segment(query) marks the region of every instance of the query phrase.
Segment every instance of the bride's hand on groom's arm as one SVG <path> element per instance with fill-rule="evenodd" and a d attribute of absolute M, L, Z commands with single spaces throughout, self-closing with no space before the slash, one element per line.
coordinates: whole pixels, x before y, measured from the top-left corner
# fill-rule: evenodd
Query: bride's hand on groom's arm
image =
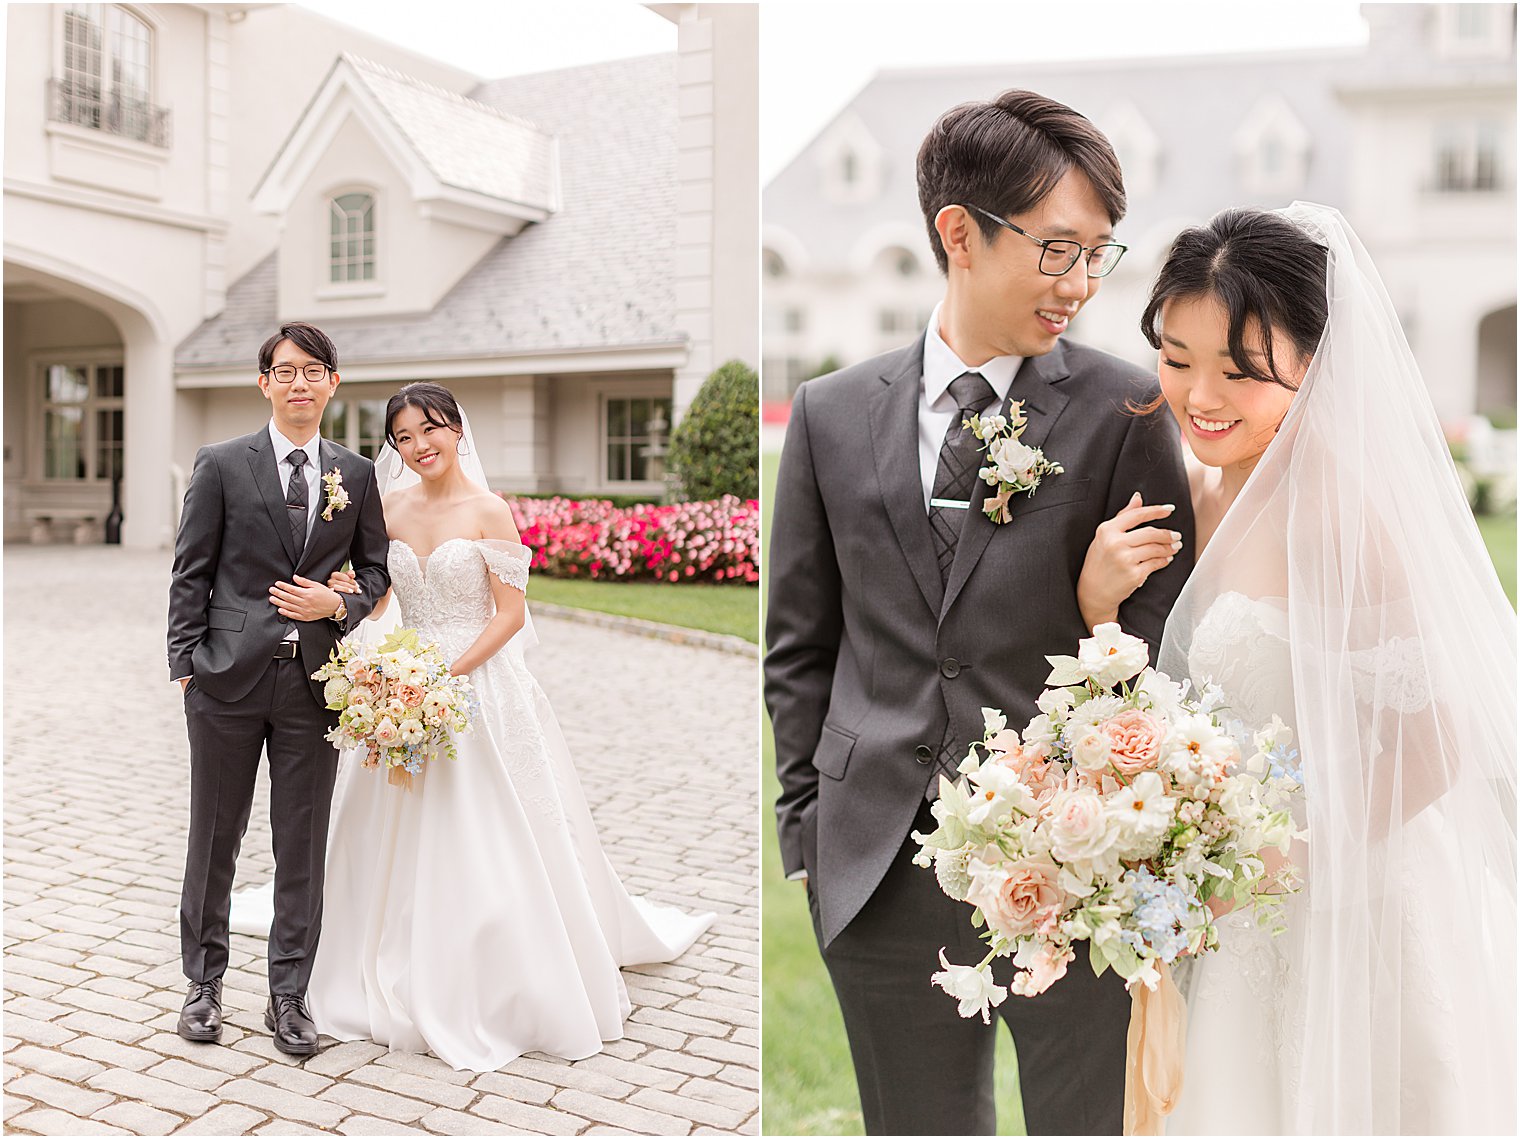
<path fill-rule="evenodd" d="M 1119 607 L 1156 571 L 1169 564 L 1181 547 L 1180 535 L 1174 531 L 1144 524 L 1165 518 L 1175 511 L 1173 504 L 1145 505 L 1137 491 L 1125 507 L 1112 518 L 1099 525 L 1087 553 L 1077 584 L 1077 601 L 1084 620 L 1090 630 L 1103 623 L 1117 621 Z"/>
<path fill-rule="evenodd" d="M 329 588 L 338 593 L 359 594 L 361 590 L 355 574 L 349 571 L 337 570 L 330 575 L 327 584 Z M 376 602 L 366 619 L 372 621 L 377 619 L 384 613 L 390 598 L 390 590 L 387 590 Z"/>
<path fill-rule="evenodd" d="M 329 618 L 337 611 L 342 600 L 339 593 L 326 585 L 294 574 L 292 582 L 277 581 L 270 588 L 269 599 L 282 617 L 299 621 L 315 621 Z"/>

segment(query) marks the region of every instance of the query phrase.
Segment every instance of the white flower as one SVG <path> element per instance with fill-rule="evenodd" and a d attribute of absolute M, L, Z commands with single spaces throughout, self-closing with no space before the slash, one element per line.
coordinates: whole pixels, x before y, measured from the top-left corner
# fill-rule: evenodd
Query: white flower
<path fill-rule="evenodd" d="M 1007 716 L 997 709 L 983 707 L 981 711 L 984 719 L 984 734 L 992 735 L 1002 731 L 1007 727 Z"/>
<path fill-rule="evenodd" d="M 1102 623 L 1094 629 L 1092 637 L 1082 640 L 1079 645 L 1078 662 L 1090 677 L 1104 687 L 1110 687 L 1134 677 L 1148 666 L 1148 647 L 1144 641 L 1124 633 L 1117 623 Z"/>
<path fill-rule="evenodd" d="M 1155 771 L 1145 771 L 1136 776 L 1129 785 L 1122 787 L 1108 799 L 1107 807 L 1118 828 L 1117 848 L 1124 858 L 1148 857 L 1156 844 L 1169 829 L 1175 808 L 1175 801 L 1167 796 L 1160 776 Z"/>
<path fill-rule="evenodd" d="M 1231 738 L 1215 726 L 1210 716 L 1202 714 L 1180 716 L 1173 724 L 1163 747 L 1162 769 L 1186 786 L 1216 783 L 1224 778 L 1228 769 L 1239 757 L 1238 747 Z"/>
<path fill-rule="evenodd" d="M 1046 809 L 1047 816 L 1044 823 L 1051 838 L 1051 850 L 1056 859 L 1064 863 L 1098 858 L 1114 844 L 1119 829 L 1115 821 L 1106 811 L 1102 797 L 1092 788 L 1058 791 Z"/>
<path fill-rule="evenodd" d="M 1268 724 L 1254 734 L 1253 741 L 1254 747 L 1261 752 L 1270 752 L 1277 746 L 1286 747 L 1292 743 L 1294 733 L 1284 723 L 1278 715 L 1274 714 Z"/>
<path fill-rule="evenodd" d="M 1064 687 L 1044 690 L 1036 702 L 1039 711 L 1052 719 L 1060 719 L 1063 715 L 1071 710 L 1075 703 L 1075 697 L 1069 689 Z"/>
<path fill-rule="evenodd" d="M 1020 485 L 1030 482 L 1039 459 L 1039 452 L 1012 438 L 1001 438 L 993 442 L 988 449 L 988 456 L 996 467 L 999 478 L 1004 482 Z"/>
<path fill-rule="evenodd" d="M 990 1008 L 999 1006 L 1008 995 L 1007 989 L 994 984 L 990 970 L 982 966 L 971 967 L 949 964 L 943 947 L 938 955 L 944 970 L 932 975 L 931 981 L 958 1001 L 958 1011 L 962 1018 L 980 1014 L 985 1024 L 990 1024 Z"/>
<path fill-rule="evenodd" d="M 1110 758 L 1110 745 L 1108 736 L 1093 725 L 1082 730 L 1072 743 L 1071 747 L 1073 762 L 1081 770 L 1093 774 L 1106 770 L 1109 766 Z"/>
<path fill-rule="evenodd" d="M 342 700 L 352 690 L 353 686 L 347 679 L 341 676 L 337 676 L 327 681 L 324 687 L 324 699 L 329 706 Z"/>
<path fill-rule="evenodd" d="M 402 744 L 413 745 L 421 742 L 427 737 L 427 728 L 420 719 L 408 718 L 401 721 L 399 727 Z"/>
<path fill-rule="evenodd" d="M 1096 726 L 1119 714 L 1123 710 L 1124 704 L 1120 697 L 1112 695 L 1102 695 L 1087 700 L 1072 709 L 1066 718 L 1066 732 L 1068 740 L 1076 737 L 1083 729 Z"/>
<path fill-rule="evenodd" d="M 1002 764 L 989 762 L 968 777 L 976 789 L 972 794 L 964 820 L 971 825 L 979 826 L 995 824 L 1016 809 L 1027 814 L 1034 808 L 1033 796 L 1014 770 Z"/>
<path fill-rule="evenodd" d="M 1166 674 L 1149 668 L 1141 676 L 1135 688 L 1149 701 L 1153 713 L 1169 723 L 1183 714 L 1184 686 L 1171 680 Z"/>
<path fill-rule="evenodd" d="M 971 856 L 971 847 L 958 850 L 941 849 L 933 855 L 933 864 L 937 879 L 943 892 L 956 901 L 965 901 L 972 880 L 968 871 L 968 862 Z"/>
<path fill-rule="evenodd" d="M 1047 715 L 1038 715 L 1030 721 L 1023 734 L 1023 744 L 1025 751 L 1038 752 L 1048 756 L 1057 741 L 1056 729 Z"/>

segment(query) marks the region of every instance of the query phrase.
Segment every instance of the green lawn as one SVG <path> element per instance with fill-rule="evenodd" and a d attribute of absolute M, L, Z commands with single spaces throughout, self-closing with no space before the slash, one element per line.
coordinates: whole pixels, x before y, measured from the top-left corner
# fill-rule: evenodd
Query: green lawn
<path fill-rule="evenodd" d="M 532 600 L 653 621 L 740 637 L 754 644 L 759 641 L 758 590 L 752 586 L 681 583 L 616 582 L 564 579 L 535 576 L 529 593 Z"/>
<path fill-rule="evenodd" d="M 783 879 L 774 828 L 767 813 L 762 825 L 763 873 L 763 1112 L 766 1134 L 863 1134 L 863 1126 L 847 1042 L 830 982 L 820 960 L 801 885 Z M 996 1092 L 1000 1133 L 1022 1134 L 1022 1110 L 1018 1095 L 1015 1057 L 1007 1032 L 1000 1032 Z M 1481 518 L 1478 522 L 1512 604 L 1516 595 L 1516 519 Z M 777 455 L 762 457 L 762 550 L 768 534 Z M 766 803 L 773 803 L 780 789 L 774 775 L 773 739 L 767 722 L 762 732 Z M 926 974 L 937 964 L 929 961 Z"/>
<path fill-rule="evenodd" d="M 1513 606 L 1516 601 L 1516 554 L 1517 526 L 1516 515 L 1478 517 L 1477 521 L 1499 577 Z"/>

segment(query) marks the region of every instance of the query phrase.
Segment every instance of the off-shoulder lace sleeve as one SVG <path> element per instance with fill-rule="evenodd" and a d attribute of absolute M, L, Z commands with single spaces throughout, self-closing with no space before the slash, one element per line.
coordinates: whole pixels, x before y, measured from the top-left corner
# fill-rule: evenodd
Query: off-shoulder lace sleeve
<path fill-rule="evenodd" d="M 489 571 L 503 583 L 526 593 L 532 550 L 520 543 L 506 540 L 478 539 L 475 543 L 483 558 Z"/>
<path fill-rule="evenodd" d="M 1389 708 L 1395 712 L 1407 715 L 1422 711 L 1430 704 L 1432 696 L 1430 680 L 1419 640 L 1414 637 L 1393 636 L 1376 646 L 1350 650 L 1353 690 L 1357 699 L 1366 704 Z"/>

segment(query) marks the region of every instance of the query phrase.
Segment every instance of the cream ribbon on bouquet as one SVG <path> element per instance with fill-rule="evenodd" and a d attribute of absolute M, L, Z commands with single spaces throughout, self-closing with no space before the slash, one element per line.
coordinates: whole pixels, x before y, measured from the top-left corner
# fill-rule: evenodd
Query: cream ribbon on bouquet
<path fill-rule="evenodd" d="M 1186 1004 L 1172 978 L 1169 966 L 1163 963 L 1159 966 L 1160 980 L 1154 992 L 1142 984 L 1132 989 L 1132 1004 L 1127 1045 L 1123 1131 L 1125 1135 L 1157 1136 L 1163 1134 L 1165 1117 L 1173 1111 L 1179 1100 L 1183 1085 L 1186 1027 Z"/>

